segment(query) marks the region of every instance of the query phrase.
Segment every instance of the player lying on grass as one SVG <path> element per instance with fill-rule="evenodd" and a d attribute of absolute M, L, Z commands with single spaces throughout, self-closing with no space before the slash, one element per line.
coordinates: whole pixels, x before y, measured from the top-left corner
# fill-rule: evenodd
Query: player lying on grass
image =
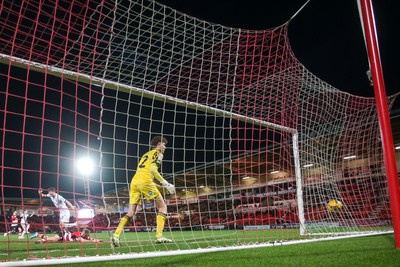
<path fill-rule="evenodd" d="M 96 243 L 103 242 L 103 240 L 98 239 L 90 237 L 90 232 L 88 229 L 84 229 L 80 232 L 78 231 L 71 233 L 66 233 L 62 234 L 60 233 L 51 237 L 49 237 L 44 234 L 40 234 L 36 233 L 29 238 L 32 239 L 37 237 L 41 239 L 37 241 L 34 242 L 38 244 L 42 243 L 57 242 L 89 242 Z"/>

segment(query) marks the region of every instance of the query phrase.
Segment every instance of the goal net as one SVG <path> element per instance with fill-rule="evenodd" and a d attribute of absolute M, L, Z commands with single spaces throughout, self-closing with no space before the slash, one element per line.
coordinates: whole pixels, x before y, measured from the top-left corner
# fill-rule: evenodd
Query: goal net
<path fill-rule="evenodd" d="M 88 261 L 148 257 L 159 254 L 192 253 L 313 241 L 332 237 L 382 233 L 392 231 L 388 192 L 375 102 L 373 98 L 358 97 L 338 90 L 309 72 L 296 58 L 291 49 L 287 34 L 288 23 L 268 30 L 258 31 L 231 28 L 196 19 L 153 1 L 49 1 L 26 0 L 20 2 L 5 0 L 0 10 L 0 45 L 1 205 L 0 230 L 5 236 L 0 239 L 1 257 L 8 266 L 28 258 L 27 264 L 51 264 L 81 261 Z M 163 177 L 176 187 L 176 194 L 170 194 L 160 186 L 167 208 L 164 236 L 173 240 L 171 244 L 155 244 L 156 212 L 154 202 L 144 200 L 134 219 L 128 222 L 120 239 L 122 247 L 112 248 L 109 241 L 120 220 L 128 211 L 130 182 L 137 168 L 140 157 L 150 149 L 150 138 L 161 135 L 169 140 L 160 171 Z M 51 237 L 60 232 L 59 218 L 64 211 L 52 203 L 46 194 L 51 186 L 74 206 L 68 226 L 71 232 L 89 229 L 91 237 L 104 242 L 61 241 L 51 242 L 32 236 L 34 232 Z M 77 170 L 77 161 L 82 158 L 92 158 L 94 173 L 82 173 Z M 16 228 L 11 220 L 14 210 L 19 217 Z M 23 223 L 20 219 L 25 211 L 29 216 Z M 387 98 L 391 106 L 396 96 Z"/>

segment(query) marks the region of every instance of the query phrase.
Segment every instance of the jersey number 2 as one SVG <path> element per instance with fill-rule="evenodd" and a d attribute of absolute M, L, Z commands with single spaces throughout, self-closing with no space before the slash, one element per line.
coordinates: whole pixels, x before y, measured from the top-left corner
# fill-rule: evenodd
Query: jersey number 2
<path fill-rule="evenodd" d="M 142 159 L 139 165 L 139 168 L 144 168 L 145 166 L 146 161 L 148 160 L 148 156 L 146 154 Z"/>

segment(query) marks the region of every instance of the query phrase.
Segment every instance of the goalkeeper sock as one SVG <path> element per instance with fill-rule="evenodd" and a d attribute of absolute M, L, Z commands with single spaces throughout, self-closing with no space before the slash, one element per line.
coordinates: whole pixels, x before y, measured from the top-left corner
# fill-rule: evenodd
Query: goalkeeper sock
<path fill-rule="evenodd" d="M 130 217 L 126 215 L 123 217 L 122 217 L 117 228 L 114 233 L 114 236 L 118 238 L 119 238 L 119 237 L 125 226 L 131 218 L 132 217 Z"/>
<path fill-rule="evenodd" d="M 158 212 L 156 220 L 157 222 L 156 233 L 156 237 L 157 239 L 162 237 L 165 223 L 166 218 L 166 214 L 162 213 L 163 212 Z"/>

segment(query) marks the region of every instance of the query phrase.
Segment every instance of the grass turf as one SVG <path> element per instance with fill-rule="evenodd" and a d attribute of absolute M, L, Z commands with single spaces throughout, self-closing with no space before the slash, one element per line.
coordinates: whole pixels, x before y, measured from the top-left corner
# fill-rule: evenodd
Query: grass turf
<path fill-rule="evenodd" d="M 394 239 L 393 235 L 381 235 L 370 237 L 362 237 L 330 241 L 315 242 L 302 244 L 278 246 L 240 250 L 162 257 L 105 262 L 101 262 L 101 265 L 114 266 L 215 266 L 337 266 L 400 266 L 400 250 L 395 249 Z M 255 237 L 260 238 L 255 232 L 243 231 L 226 231 L 212 232 L 212 236 L 207 236 L 207 231 L 199 232 L 181 232 L 173 236 L 176 243 L 165 245 L 155 245 L 153 238 L 154 233 L 126 233 L 126 239 L 129 243 L 122 242 L 123 247 L 115 249 L 114 253 L 134 253 L 150 251 L 166 251 L 182 249 L 211 247 L 216 244 L 227 245 L 241 241 L 254 241 Z M 102 233 L 95 236 L 108 241 L 99 244 L 87 243 L 60 243 L 36 244 L 31 240 L 18 240 L 16 236 L 10 236 L 10 238 L 2 238 L 0 245 L 0 260 L 19 260 L 27 258 L 39 258 L 90 255 L 107 255 L 113 253 L 108 242 L 109 238 L 108 233 Z M 87 267 L 100 265 L 98 261 L 93 263 L 69 264 L 61 266 L 83 266 Z M 257 240 L 263 242 L 268 240 Z"/>

